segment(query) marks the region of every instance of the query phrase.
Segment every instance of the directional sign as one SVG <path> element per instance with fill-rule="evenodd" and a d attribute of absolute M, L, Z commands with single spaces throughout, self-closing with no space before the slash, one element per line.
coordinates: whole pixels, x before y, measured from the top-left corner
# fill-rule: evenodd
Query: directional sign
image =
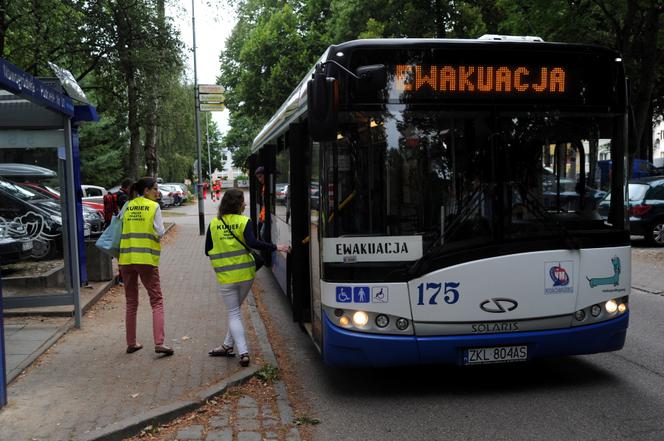
<path fill-rule="evenodd" d="M 225 110 L 225 107 L 224 103 L 200 103 L 199 106 L 200 107 L 200 111 L 221 111 Z"/>
<path fill-rule="evenodd" d="M 225 99 L 224 95 L 222 94 L 199 94 L 199 101 L 202 103 L 224 103 Z"/>
<path fill-rule="evenodd" d="M 199 94 L 223 94 L 224 90 L 223 86 L 217 85 L 200 85 L 199 83 L 198 88 Z"/>

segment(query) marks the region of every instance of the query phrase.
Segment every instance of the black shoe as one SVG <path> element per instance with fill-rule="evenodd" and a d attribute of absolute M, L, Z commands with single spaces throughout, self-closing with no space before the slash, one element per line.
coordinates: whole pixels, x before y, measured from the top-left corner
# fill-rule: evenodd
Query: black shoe
<path fill-rule="evenodd" d="M 249 366 L 250 362 L 250 358 L 248 353 L 245 353 L 240 356 L 240 360 L 239 362 L 242 367 L 246 367 Z"/>

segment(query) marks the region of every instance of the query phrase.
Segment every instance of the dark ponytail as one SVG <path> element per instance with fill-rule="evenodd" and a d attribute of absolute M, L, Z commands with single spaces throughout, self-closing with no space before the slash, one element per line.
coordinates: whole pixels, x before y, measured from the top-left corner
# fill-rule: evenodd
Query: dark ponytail
<path fill-rule="evenodd" d="M 135 196 L 144 196 L 145 190 L 153 187 L 156 183 L 156 179 L 149 177 L 143 177 L 136 182 L 133 187 L 133 192 L 135 192 Z"/>

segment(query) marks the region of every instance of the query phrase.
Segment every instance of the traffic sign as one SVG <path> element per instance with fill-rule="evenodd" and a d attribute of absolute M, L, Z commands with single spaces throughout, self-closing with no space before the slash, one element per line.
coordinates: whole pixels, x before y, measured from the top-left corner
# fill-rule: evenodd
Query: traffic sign
<path fill-rule="evenodd" d="M 200 103 L 199 106 L 199 110 L 202 111 L 221 111 L 225 110 L 225 104 L 223 103 Z"/>
<path fill-rule="evenodd" d="M 224 95 L 222 94 L 199 94 L 199 101 L 202 103 L 224 103 L 225 99 Z"/>
<path fill-rule="evenodd" d="M 223 86 L 217 85 L 205 85 L 199 84 L 198 86 L 198 90 L 199 94 L 223 94 L 224 90 Z"/>

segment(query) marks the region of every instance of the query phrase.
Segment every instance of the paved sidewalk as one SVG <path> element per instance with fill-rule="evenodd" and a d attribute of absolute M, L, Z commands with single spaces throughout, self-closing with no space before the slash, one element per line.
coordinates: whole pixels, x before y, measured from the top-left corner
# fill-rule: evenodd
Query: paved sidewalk
<path fill-rule="evenodd" d="M 125 354 L 124 323 L 124 295 L 121 287 L 112 288 L 98 304 L 85 315 L 82 330 L 72 329 L 9 387 L 8 405 L 0 411 L 0 440 L 19 440 L 119 439 L 136 433 L 153 421 L 162 422 L 197 407 L 207 399 L 224 392 L 228 386 L 245 381 L 261 367 L 255 362 L 248 368 L 240 368 L 237 358 L 208 357 L 207 350 L 221 343 L 226 327 L 226 317 L 223 303 L 217 292 L 217 283 L 204 252 L 204 236 L 199 236 L 197 206 L 192 205 L 164 213 L 166 221 L 173 221 L 177 224 L 164 240 L 160 269 L 165 308 L 166 343 L 175 347 L 175 356 L 161 357 L 153 352 L 151 313 L 147 293 L 141 288 L 138 321 L 138 337 L 145 349 L 132 354 Z M 254 309 L 247 306 L 245 313 L 245 324 L 253 360 L 271 359 L 269 342 L 264 331 Z M 289 425 L 289 408 L 286 401 L 276 416 L 280 425 Z M 206 224 L 212 218 L 217 205 L 206 202 Z M 262 439 L 261 429 L 250 435 L 254 439 Z M 296 431 L 289 434 L 289 439 L 298 439 Z M 285 388 L 280 399 L 285 401 Z"/>

